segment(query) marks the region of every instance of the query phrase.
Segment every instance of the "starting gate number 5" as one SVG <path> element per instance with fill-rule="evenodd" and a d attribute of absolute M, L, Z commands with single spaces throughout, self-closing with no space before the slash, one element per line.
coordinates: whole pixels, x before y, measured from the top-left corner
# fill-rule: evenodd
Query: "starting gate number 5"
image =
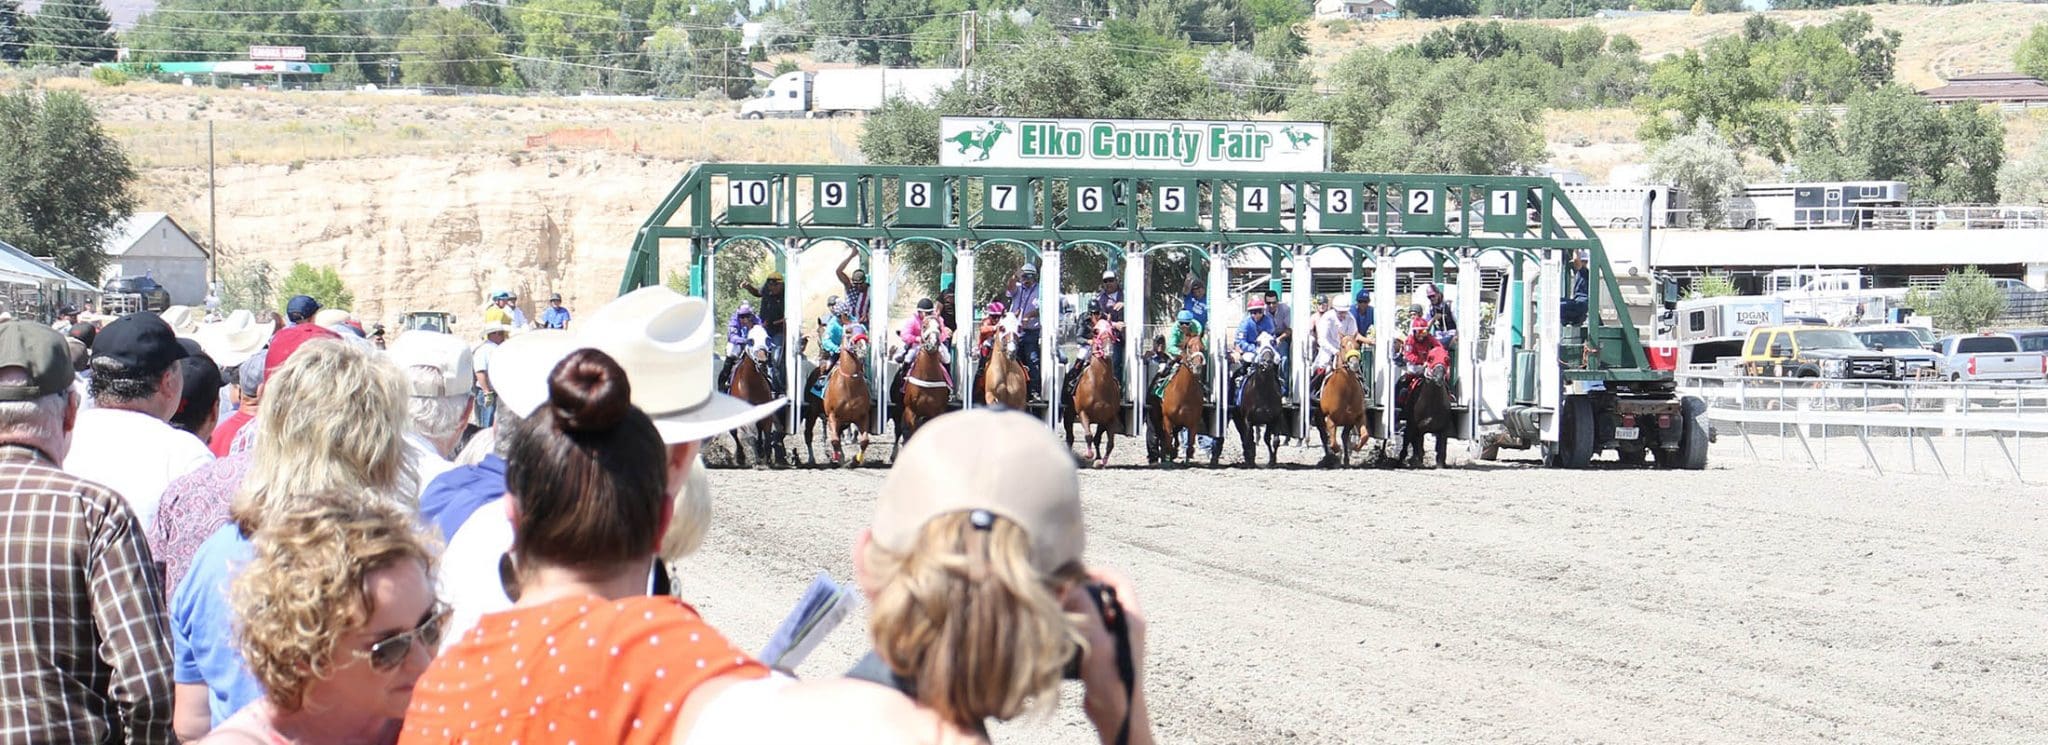
<path fill-rule="evenodd" d="M 1436 210 L 1434 203 L 1434 191 L 1429 189 L 1411 189 L 1407 195 L 1408 213 L 1418 215 L 1434 214 Z"/>
<path fill-rule="evenodd" d="M 904 194 L 903 201 L 906 208 L 922 209 L 930 206 L 932 185 L 930 182 L 907 182 L 904 186 Z"/>
<path fill-rule="evenodd" d="M 739 207 L 758 207 L 766 205 L 768 201 L 768 182 L 764 180 L 734 180 L 729 182 L 728 187 L 729 193 L 728 202 L 730 206 Z"/>
<path fill-rule="evenodd" d="M 1246 187 L 1244 203 L 1246 211 L 1250 212 L 1263 213 L 1268 211 L 1267 191 L 1266 187 Z"/>
<path fill-rule="evenodd" d="M 1016 210 L 1016 199 L 1017 187 L 1009 184 L 997 184 L 989 188 L 990 210 L 1007 212 Z"/>
<path fill-rule="evenodd" d="M 1185 187 L 1175 186 L 1169 186 L 1160 188 L 1160 195 L 1159 210 L 1167 212 L 1182 212 L 1185 208 Z"/>
<path fill-rule="evenodd" d="M 1351 193 L 1349 189 L 1337 188 L 1329 190 L 1326 207 L 1328 212 L 1332 214 L 1349 214 L 1352 210 Z"/>
<path fill-rule="evenodd" d="M 846 184 L 842 182 L 825 182 L 821 190 L 821 207 L 832 209 L 842 208 L 846 206 Z"/>

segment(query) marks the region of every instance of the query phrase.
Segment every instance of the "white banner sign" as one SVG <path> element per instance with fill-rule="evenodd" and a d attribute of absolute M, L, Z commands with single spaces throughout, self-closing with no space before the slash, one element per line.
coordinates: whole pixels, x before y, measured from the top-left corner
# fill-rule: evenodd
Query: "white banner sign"
<path fill-rule="evenodd" d="M 259 45 L 249 47 L 249 59 L 254 60 L 287 61 L 304 61 L 306 57 L 306 48 L 299 46 L 279 46 Z"/>
<path fill-rule="evenodd" d="M 991 117 L 942 117 L 940 163 L 945 166 L 1024 168 L 1189 170 L 1284 172 L 1314 172 L 1328 169 L 1328 128 L 1322 123 L 1282 122 L 1086 119 L 1038 119 Z"/>

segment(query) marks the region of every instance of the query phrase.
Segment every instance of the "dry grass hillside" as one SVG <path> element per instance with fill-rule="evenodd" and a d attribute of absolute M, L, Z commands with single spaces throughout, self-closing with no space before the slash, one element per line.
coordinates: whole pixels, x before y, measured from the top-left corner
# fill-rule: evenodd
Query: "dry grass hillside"
<path fill-rule="evenodd" d="M 1910 5 L 1876 5 L 1853 8 L 1870 14 L 1878 26 L 1904 33 L 1896 73 L 1900 81 L 1921 89 L 1939 85 L 1947 76 L 2012 69 L 2013 52 L 2034 25 L 2048 23 L 2048 5 L 2001 3 L 1974 3 L 1948 6 Z M 1645 58 L 1654 59 L 1699 45 L 1716 36 L 1738 33 L 1747 14 L 1720 14 L 1695 17 L 1685 12 L 1663 15 L 1614 19 L 1575 19 L 1540 21 L 1507 21 L 1511 23 L 1536 23 L 1564 28 L 1591 24 L 1610 34 L 1626 33 L 1639 41 Z M 1309 36 L 1313 58 L 1319 71 L 1351 49 L 1363 46 L 1391 47 L 1415 41 L 1449 21 L 1394 20 L 1345 24 L 1346 33 L 1333 33 L 1332 24 L 1314 24 Z M 1766 15 L 1794 25 L 1821 24 L 1846 11 L 1773 11 Z"/>

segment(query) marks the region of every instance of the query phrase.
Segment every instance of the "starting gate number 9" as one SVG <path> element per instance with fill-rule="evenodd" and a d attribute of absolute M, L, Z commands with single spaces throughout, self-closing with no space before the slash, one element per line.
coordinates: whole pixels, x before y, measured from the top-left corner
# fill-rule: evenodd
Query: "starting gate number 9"
<path fill-rule="evenodd" d="M 990 186 L 989 193 L 989 209 L 997 211 L 1007 212 L 1016 210 L 1016 202 L 1017 186 L 1007 184 L 998 184 Z"/>
<path fill-rule="evenodd" d="M 1430 189 L 1411 189 L 1407 195 L 1408 213 L 1418 215 L 1434 214 L 1436 210 L 1434 202 L 1434 191 Z"/>
<path fill-rule="evenodd" d="M 1182 212 L 1185 208 L 1185 187 L 1177 186 L 1160 187 L 1159 200 L 1159 210 L 1167 212 Z"/>
<path fill-rule="evenodd" d="M 821 191 L 820 206 L 829 209 L 838 209 L 846 206 L 847 188 L 846 184 L 842 182 L 827 182 L 822 185 Z"/>
<path fill-rule="evenodd" d="M 1245 192 L 1244 206 L 1246 211 L 1250 212 L 1263 213 L 1268 211 L 1268 196 L 1266 187 L 1246 187 Z"/>
<path fill-rule="evenodd" d="M 905 207 L 917 209 L 922 209 L 930 206 L 932 185 L 930 182 L 906 182 L 904 186 L 904 193 L 903 202 Z"/>
<path fill-rule="evenodd" d="M 728 183 L 729 196 L 728 200 L 729 206 L 740 207 L 759 207 L 768 204 L 768 182 L 764 180 L 733 180 Z"/>
<path fill-rule="evenodd" d="M 1339 188 L 1334 188 L 1327 191 L 1326 210 L 1332 214 L 1349 214 L 1352 210 L 1351 193 L 1349 189 Z"/>
<path fill-rule="evenodd" d="M 1519 211 L 1516 207 L 1517 193 L 1512 191 L 1497 191 L 1492 194 L 1492 213 L 1496 215 L 1511 215 Z"/>
<path fill-rule="evenodd" d="M 1103 208 L 1103 189 L 1099 186 L 1082 186 L 1077 189 L 1076 198 L 1079 209 L 1084 212 L 1101 212 Z"/>

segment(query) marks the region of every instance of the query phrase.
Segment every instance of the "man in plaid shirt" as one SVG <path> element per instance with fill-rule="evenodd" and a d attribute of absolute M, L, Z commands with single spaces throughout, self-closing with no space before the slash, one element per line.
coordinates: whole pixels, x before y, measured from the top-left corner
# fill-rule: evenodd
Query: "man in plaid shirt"
<path fill-rule="evenodd" d="M 63 337 L 41 324 L 18 320 L 0 323 L 0 526 L 0 596 L 7 610 L 0 614 L 0 743 L 171 743 L 171 662 L 160 578 L 136 517 L 122 497 L 109 488 L 60 471 L 59 464 L 68 452 L 79 401 L 70 384 L 74 373 Z"/>

